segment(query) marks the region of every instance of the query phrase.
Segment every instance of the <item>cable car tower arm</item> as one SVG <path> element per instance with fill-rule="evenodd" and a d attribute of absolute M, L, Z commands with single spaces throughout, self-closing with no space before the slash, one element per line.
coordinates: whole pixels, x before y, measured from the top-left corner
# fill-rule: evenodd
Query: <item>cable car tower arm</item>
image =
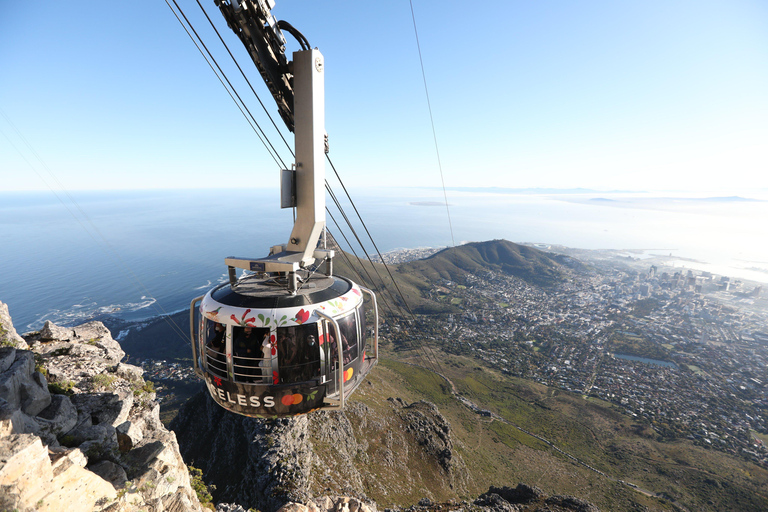
<path fill-rule="evenodd" d="M 274 4 L 274 0 L 215 0 L 229 27 L 238 37 L 245 47 L 277 104 L 280 115 L 290 131 L 294 132 L 293 76 L 290 70 L 290 63 L 286 54 L 286 41 L 280 28 L 281 23 L 276 20 L 270 11 Z M 299 41 L 304 49 L 309 49 L 306 39 L 288 24 L 282 23 Z"/>
<path fill-rule="evenodd" d="M 296 220 L 287 244 L 273 247 L 269 257 L 256 260 L 232 257 L 226 259 L 227 266 L 265 272 L 287 272 L 289 278 L 288 289 L 294 293 L 298 287 L 296 272 L 321 260 L 330 261 L 334 251 L 318 250 L 317 245 L 325 227 L 325 164 L 326 138 L 324 126 L 324 58 L 317 49 L 310 49 L 306 39 L 287 22 L 276 21 L 271 12 L 275 0 L 215 0 L 230 27 L 245 46 L 276 102 L 281 116 L 289 129 L 295 133 L 295 171 L 283 171 L 281 207 L 296 207 Z M 296 37 L 303 49 L 293 53 L 293 60 L 289 62 L 286 52 L 286 43 L 281 27 Z"/>

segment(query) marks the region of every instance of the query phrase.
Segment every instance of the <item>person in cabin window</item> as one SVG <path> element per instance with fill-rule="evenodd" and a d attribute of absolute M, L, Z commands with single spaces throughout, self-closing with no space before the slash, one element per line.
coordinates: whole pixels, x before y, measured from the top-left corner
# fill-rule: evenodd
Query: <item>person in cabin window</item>
<path fill-rule="evenodd" d="M 271 384 L 273 380 L 272 373 L 272 349 L 273 345 L 270 339 L 270 333 L 266 332 L 263 337 L 261 345 L 262 359 L 259 363 L 261 370 L 262 381 Z"/>
<path fill-rule="evenodd" d="M 282 382 L 293 382 L 297 381 L 299 377 L 298 356 L 298 348 L 296 339 L 294 336 L 286 335 L 281 339 L 280 346 L 283 350 L 283 354 L 281 368 L 280 370 Z"/>
<path fill-rule="evenodd" d="M 234 362 L 237 367 L 235 370 L 239 377 L 247 382 L 252 382 L 256 360 L 254 360 L 256 353 L 255 349 L 257 340 L 252 327 L 245 327 L 243 331 L 236 339 L 234 345 L 234 352 L 235 358 Z"/>
<path fill-rule="evenodd" d="M 217 375 L 222 377 L 226 375 L 225 342 L 226 326 L 217 322 L 213 322 L 212 334 L 207 347 L 208 367 Z"/>
<path fill-rule="evenodd" d="M 214 334 L 210 341 L 210 347 L 217 352 L 224 352 L 224 338 L 226 331 L 225 325 L 214 321 Z"/>

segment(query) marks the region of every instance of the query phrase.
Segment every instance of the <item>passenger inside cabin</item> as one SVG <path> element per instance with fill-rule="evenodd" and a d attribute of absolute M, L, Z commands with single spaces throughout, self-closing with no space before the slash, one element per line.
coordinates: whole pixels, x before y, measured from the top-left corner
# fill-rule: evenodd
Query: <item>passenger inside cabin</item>
<path fill-rule="evenodd" d="M 216 322 L 207 322 L 208 326 L 207 333 L 207 342 L 206 346 L 207 366 L 214 374 L 221 377 L 225 377 L 227 372 L 226 368 L 225 343 L 226 325 Z"/>
<path fill-rule="evenodd" d="M 318 337 L 317 323 L 309 323 L 304 325 L 277 328 L 278 339 L 277 346 L 280 382 L 287 383 L 307 381 L 318 376 L 320 372 L 320 348 L 317 341 Z"/>
<path fill-rule="evenodd" d="M 210 348 L 211 348 L 217 352 L 224 352 L 224 338 L 226 331 L 225 325 L 217 322 L 213 322 L 213 335 L 209 343 Z"/>
<path fill-rule="evenodd" d="M 241 380 L 248 382 L 254 382 L 253 376 L 255 373 L 257 351 L 256 353 L 257 337 L 253 328 L 246 326 L 238 335 L 233 344 L 234 348 L 234 368 L 236 376 Z"/>
<path fill-rule="evenodd" d="M 262 383 L 273 383 L 272 370 L 272 352 L 273 344 L 270 339 L 270 333 L 267 331 L 263 336 L 261 345 L 262 359 L 259 363 L 261 370 Z"/>

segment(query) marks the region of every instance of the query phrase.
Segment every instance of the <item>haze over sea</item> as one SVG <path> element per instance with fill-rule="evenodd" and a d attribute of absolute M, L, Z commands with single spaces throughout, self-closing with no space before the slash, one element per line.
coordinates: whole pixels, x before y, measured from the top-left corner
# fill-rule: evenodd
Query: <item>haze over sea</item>
<path fill-rule="evenodd" d="M 229 255 L 258 257 L 266 255 L 270 246 L 286 242 L 292 222 L 290 210 L 279 210 L 277 190 L 269 189 L 56 192 L 63 201 L 50 192 L 0 192 L 0 300 L 6 302 L 19 332 L 40 328 L 46 319 L 62 324 L 78 323 L 101 313 L 131 321 L 142 320 L 188 308 L 190 300 L 227 277 L 223 259 Z M 464 189 L 447 191 L 455 243 L 503 238 L 518 243 L 556 244 L 583 249 L 642 250 L 633 257 L 645 254 L 673 255 L 673 265 L 768 283 L 768 191 L 751 191 L 725 198 L 710 194 L 573 191 Z M 452 242 L 442 189 L 400 188 L 352 191 L 353 198 L 381 252 L 402 248 L 450 246 Z M 370 254 L 374 252 L 361 227 L 355 225 Z M 351 208 L 344 204 L 349 216 L 355 216 Z M 331 232 L 339 232 L 329 218 Z M 331 208 L 338 222 L 342 218 Z"/>

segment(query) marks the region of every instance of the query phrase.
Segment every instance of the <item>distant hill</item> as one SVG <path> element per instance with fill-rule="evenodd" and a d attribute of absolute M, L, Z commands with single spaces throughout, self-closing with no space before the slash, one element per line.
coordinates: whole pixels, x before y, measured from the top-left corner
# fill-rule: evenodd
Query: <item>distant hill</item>
<path fill-rule="evenodd" d="M 520 245 L 504 240 L 494 240 L 490 241 L 471 243 L 443 250 L 426 259 L 402 264 L 397 268 L 400 273 L 422 275 L 431 281 L 436 279 L 461 280 L 468 273 L 474 273 L 486 270 L 499 271 L 522 279 L 531 284 L 546 287 L 552 286 L 563 280 L 562 266 L 568 258 L 548 253 L 532 247 Z"/>
<path fill-rule="evenodd" d="M 373 286 L 384 302 L 384 311 L 393 311 L 403 306 L 399 296 L 401 292 L 411 310 L 420 314 L 460 313 L 461 309 L 449 303 L 437 302 L 429 298 L 431 292 L 437 284 L 445 280 L 463 283 L 467 275 L 485 271 L 501 272 L 522 279 L 530 284 L 547 288 L 563 281 L 565 267 L 575 268 L 580 267 L 581 263 L 567 256 L 548 253 L 538 249 L 503 240 L 470 243 L 446 249 L 424 259 L 389 266 L 400 293 L 395 288 L 384 265 L 377 263 L 362 262 L 363 271 L 351 270 L 346 259 L 354 260 L 349 255 L 343 255 L 334 260 L 335 274 L 349 277 L 371 288 L 370 280 L 376 282 Z M 360 268 L 355 260 L 355 267 Z"/>

